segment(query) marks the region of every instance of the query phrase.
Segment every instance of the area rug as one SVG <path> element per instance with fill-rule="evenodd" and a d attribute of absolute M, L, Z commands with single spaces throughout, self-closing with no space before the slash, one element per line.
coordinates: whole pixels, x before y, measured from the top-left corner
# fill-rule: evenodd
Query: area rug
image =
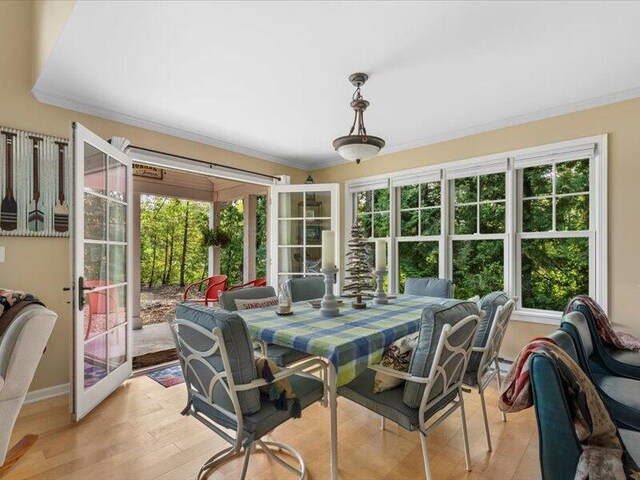
<path fill-rule="evenodd" d="M 165 368 L 153 371 L 147 374 L 148 377 L 159 383 L 165 387 L 169 387 L 183 383 L 184 383 L 184 379 L 180 365 L 174 365 Z"/>
<path fill-rule="evenodd" d="M 157 352 L 153 352 L 133 357 L 133 368 L 134 370 L 153 366 L 177 360 L 178 358 L 177 352 L 175 348 L 169 348 L 171 349 L 162 350 Z"/>

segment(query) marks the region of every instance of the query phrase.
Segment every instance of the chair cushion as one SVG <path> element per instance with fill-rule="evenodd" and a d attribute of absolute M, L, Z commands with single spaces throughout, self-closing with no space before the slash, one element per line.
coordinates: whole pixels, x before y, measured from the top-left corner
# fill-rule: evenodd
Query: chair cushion
<path fill-rule="evenodd" d="M 618 431 L 624 445 L 626 451 L 623 457 L 623 464 L 625 468 L 625 472 L 630 479 L 631 470 L 640 471 L 640 432 L 626 429 L 619 429 Z"/>
<path fill-rule="evenodd" d="M 474 347 L 482 347 L 486 346 L 489 339 L 489 335 L 497 312 L 498 307 L 507 303 L 509 298 L 505 292 L 493 292 L 484 296 L 478 303 L 479 309 L 487 314 L 482 318 L 475 338 Z M 481 367 L 480 362 L 482 358 L 482 353 L 478 352 L 474 352 L 471 356 L 467 370 L 477 370 Z"/>
<path fill-rule="evenodd" d="M 324 277 L 318 276 L 313 276 L 309 277 L 289 279 L 284 285 L 285 290 L 288 292 L 293 303 L 294 302 L 323 298 L 325 291 Z"/>
<path fill-rule="evenodd" d="M 248 383 L 258 378 L 254 362 L 253 343 L 245 322 L 239 315 L 221 310 L 215 310 L 199 304 L 190 302 L 186 302 L 176 305 L 176 318 L 195 323 L 212 332 L 215 327 L 219 327 L 223 336 L 235 384 Z M 260 396 L 258 388 L 237 393 L 242 413 L 254 413 L 260 409 Z M 178 335 L 184 337 L 186 342 L 202 351 L 212 347 L 212 341 L 194 331 L 187 328 L 179 329 Z M 206 387 L 214 374 L 209 370 L 203 367 L 198 374 Z M 222 370 L 221 358 L 219 354 L 210 359 L 217 371 Z M 192 385 L 204 394 L 201 385 L 197 382 Z M 216 358 L 220 360 L 219 365 L 215 363 Z M 190 353 L 185 351 L 182 355 L 187 355 Z"/>
<path fill-rule="evenodd" d="M 343 396 L 363 406 L 368 409 L 389 419 L 406 429 L 412 431 L 419 428 L 419 409 L 407 406 L 403 399 L 403 387 L 401 386 L 379 393 L 374 393 L 373 388 L 375 373 L 372 369 L 368 369 L 350 383 L 338 388 L 338 393 Z M 426 411 L 424 420 L 427 420 L 449 403 L 455 399 L 457 392 L 454 391 Z"/>
<path fill-rule="evenodd" d="M 619 362 L 637 367 L 640 367 L 640 351 L 632 351 L 619 349 L 607 346 L 606 349 L 608 354 L 615 360 Z"/>
<path fill-rule="evenodd" d="M 451 280 L 442 278 L 436 278 L 430 277 L 428 278 L 407 278 L 405 282 L 404 294 L 427 296 L 443 298 L 453 298 L 453 284 Z"/>
<path fill-rule="evenodd" d="M 284 367 L 310 356 L 309 354 L 294 349 L 290 347 L 282 346 L 274 344 L 268 344 L 268 357 L 274 361 L 279 367 Z"/>
<path fill-rule="evenodd" d="M 623 405 L 629 408 L 634 409 L 640 412 L 640 381 L 606 374 L 594 373 L 592 376 L 594 381 L 603 392 L 607 394 L 610 398 Z"/>
<path fill-rule="evenodd" d="M 278 305 L 278 298 L 274 296 L 270 297 L 261 298 L 253 299 L 235 299 L 236 309 L 239 311 Z"/>
<path fill-rule="evenodd" d="M 470 302 L 452 302 L 445 305 L 430 305 L 423 310 L 417 342 L 412 355 L 408 372 L 416 376 L 425 377 L 429 375 L 436 351 L 437 345 L 443 329 L 446 324 L 453 326 L 470 315 L 478 315 L 479 311 L 477 304 Z M 403 401 L 411 408 L 419 408 L 425 386 L 414 382 L 406 382 L 404 389 Z M 429 400 L 442 392 L 437 388 L 432 388 Z"/>
<path fill-rule="evenodd" d="M 287 401 L 289 408 L 285 410 L 277 410 L 273 402 L 269 400 L 269 396 L 261 393 L 259 397 L 260 407 L 255 413 L 243 415 L 243 430 L 247 436 L 252 436 L 255 440 L 260 438 L 291 418 L 291 400 Z M 294 375 L 288 378 L 298 398 L 302 409 L 321 399 L 323 394 L 323 389 L 321 381 Z M 207 403 L 197 398 L 193 398 L 193 406 L 196 411 L 206 416 L 215 422 L 227 428 L 236 429 L 236 423 Z M 227 410 L 233 411 L 233 406 L 228 396 L 222 394 L 214 396 L 215 403 Z"/>
<path fill-rule="evenodd" d="M 238 310 L 235 300 L 240 299 L 261 299 L 271 297 L 275 297 L 276 295 L 274 288 L 270 286 L 268 287 L 262 287 L 244 288 L 221 292 L 219 295 L 219 305 L 223 310 L 232 311 Z"/>

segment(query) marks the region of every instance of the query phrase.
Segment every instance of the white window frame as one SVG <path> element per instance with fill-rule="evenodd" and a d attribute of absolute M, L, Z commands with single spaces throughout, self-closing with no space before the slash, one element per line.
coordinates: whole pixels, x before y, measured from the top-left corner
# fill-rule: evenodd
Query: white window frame
<path fill-rule="evenodd" d="M 438 175 L 442 182 L 441 225 L 439 256 L 440 277 L 451 278 L 452 258 L 452 242 L 458 235 L 449 235 L 452 221 L 452 200 L 450 192 L 450 179 L 505 171 L 506 207 L 505 234 L 494 234 L 464 235 L 465 239 L 489 239 L 493 237 L 504 239 L 505 258 L 504 263 L 505 292 L 514 297 L 520 296 L 521 278 L 516 274 L 520 270 L 519 225 L 521 201 L 517 180 L 517 169 L 537 164 L 590 157 L 590 228 L 588 234 L 590 241 L 590 293 L 606 312 L 608 308 L 608 238 L 607 197 L 608 139 L 607 134 L 603 134 L 494 154 L 350 180 L 345 181 L 345 229 L 347 233 L 355 218 L 354 192 L 387 186 L 390 188 L 390 236 L 388 240 L 389 285 L 392 293 L 396 293 L 398 288 L 398 251 L 399 203 L 399 193 L 395 187 L 432 181 L 433 175 Z M 562 312 L 558 312 L 524 309 L 519 305 L 513 316 L 513 320 L 556 325 L 560 323 Z M 577 236 L 585 237 L 585 232 L 556 232 L 558 237 Z M 348 235 L 344 235 L 344 252 L 348 251 Z M 430 241 L 435 237 L 416 237 L 416 241 Z M 546 231 L 541 236 L 550 237 Z M 528 237 L 538 233 L 526 233 Z"/>
<path fill-rule="evenodd" d="M 477 164 L 470 167 L 456 168 L 447 171 L 445 176 L 448 190 L 447 205 L 448 203 L 447 237 L 448 261 L 446 265 L 446 278 L 453 279 L 453 241 L 462 241 L 499 240 L 503 241 L 503 290 L 508 292 L 510 271 L 508 265 L 508 240 L 510 232 L 509 224 L 510 206 L 508 186 L 510 186 L 507 158 L 500 158 L 495 161 L 490 161 L 483 164 Z M 505 196 L 504 201 L 500 200 L 482 201 L 480 197 L 480 182 L 478 178 L 477 186 L 476 201 L 466 205 L 477 205 L 476 220 L 476 232 L 472 234 L 456 234 L 454 226 L 455 218 L 455 191 L 453 186 L 456 179 L 478 177 L 497 173 L 505 173 Z M 480 233 L 480 205 L 491 203 L 505 203 L 505 233 Z"/>
<path fill-rule="evenodd" d="M 394 199 L 396 211 L 394 217 L 397 221 L 389 227 L 394 241 L 392 250 L 394 261 L 398 268 L 389 268 L 390 274 L 393 280 L 390 284 L 390 289 L 394 294 L 400 291 L 399 251 L 400 247 L 400 243 L 410 243 L 437 242 L 439 255 L 438 262 L 439 271 L 438 276 L 442 277 L 445 276 L 446 266 L 444 262 L 442 253 L 445 240 L 444 214 L 445 208 L 445 198 L 443 194 L 443 173 L 441 169 L 429 170 L 421 174 L 414 174 L 396 177 L 391 182 L 392 186 L 390 192 Z M 418 208 L 406 209 L 405 210 L 414 210 L 418 211 L 419 219 L 419 235 L 415 236 L 403 236 L 400 234 L 401 224 L 401 213 L 403 210 L 401 207 L 401 192 L 400 188 L 408 186 L 415 186 L 435 182 L 440 182 L 440 235 L 422 235 L 422 230 L 421 226 L 422 218 L 422 210 L 435 209 L 439 207 L 422 207 L 420 198 Z"/>

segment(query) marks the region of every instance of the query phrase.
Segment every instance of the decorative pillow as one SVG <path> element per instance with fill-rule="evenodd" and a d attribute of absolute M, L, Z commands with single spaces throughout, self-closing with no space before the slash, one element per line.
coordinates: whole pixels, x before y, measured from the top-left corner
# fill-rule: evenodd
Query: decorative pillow
<path fill-rule="evenodd" d="M 391 368 L 397 371 L 404 372 L 408 372 L 410 359 L 418 337 L 417 331 L 416 333 L 406 336 L 392 343 L 385 352 L 381 361 L 380 365 L 384 367 Z M 395 377 L 382 372 L 376 371 L 375 376 L 373 389 L 374 393 L 380 393 L 394 388 L 404 383 L 404 380 Z"/>
<path fill-rule="evenodd" d="M 301 406 L 296 394 L 288 378 L 284 378 L 269 385 L 259 387 L 260 392 L 268 396 L 277 410 L 288 410 L 288 404 L 287 400 L 293 400 L 291 410 L 291 414 L 293 418 L 300 418 L 301 414 Z M 281 370 L 274 361 L 265 357 L 256 357 L 255 364 L 258 376 L 264 379 L 268 382 L 273 382 L 275 373 L 276 374 Z"/>
<path fill-rule="evenodd" d="M 11 307 L 15 304 L 21 301 L 33 301 L 38 299 L 32 294 L 23 291 L 11 290 L 0 287 L 0 315 Z"/>
<path fill-rule="evenodd" d="M 257 299 L 236 299 L 235 302 L 237 310 L 245 310 L 265 307 L 270 306 L 274 306 L 278 305 L 278 298 L 274 296 L 273 297 L 269 297 Z"/>

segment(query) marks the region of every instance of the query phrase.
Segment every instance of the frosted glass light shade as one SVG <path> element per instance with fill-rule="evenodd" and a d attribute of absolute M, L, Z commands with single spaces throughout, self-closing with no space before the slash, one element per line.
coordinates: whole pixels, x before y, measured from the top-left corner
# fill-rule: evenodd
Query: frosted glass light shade
<path fill-rule="evenodd" d="M 358 135 L 351 135 L 337 138 L 333 143 L 335 150 L 346 160 L 359 162 L 363 160 L 367 160 L 376 156 L 385 144 L 384 140 L 378 137 Z"/>

